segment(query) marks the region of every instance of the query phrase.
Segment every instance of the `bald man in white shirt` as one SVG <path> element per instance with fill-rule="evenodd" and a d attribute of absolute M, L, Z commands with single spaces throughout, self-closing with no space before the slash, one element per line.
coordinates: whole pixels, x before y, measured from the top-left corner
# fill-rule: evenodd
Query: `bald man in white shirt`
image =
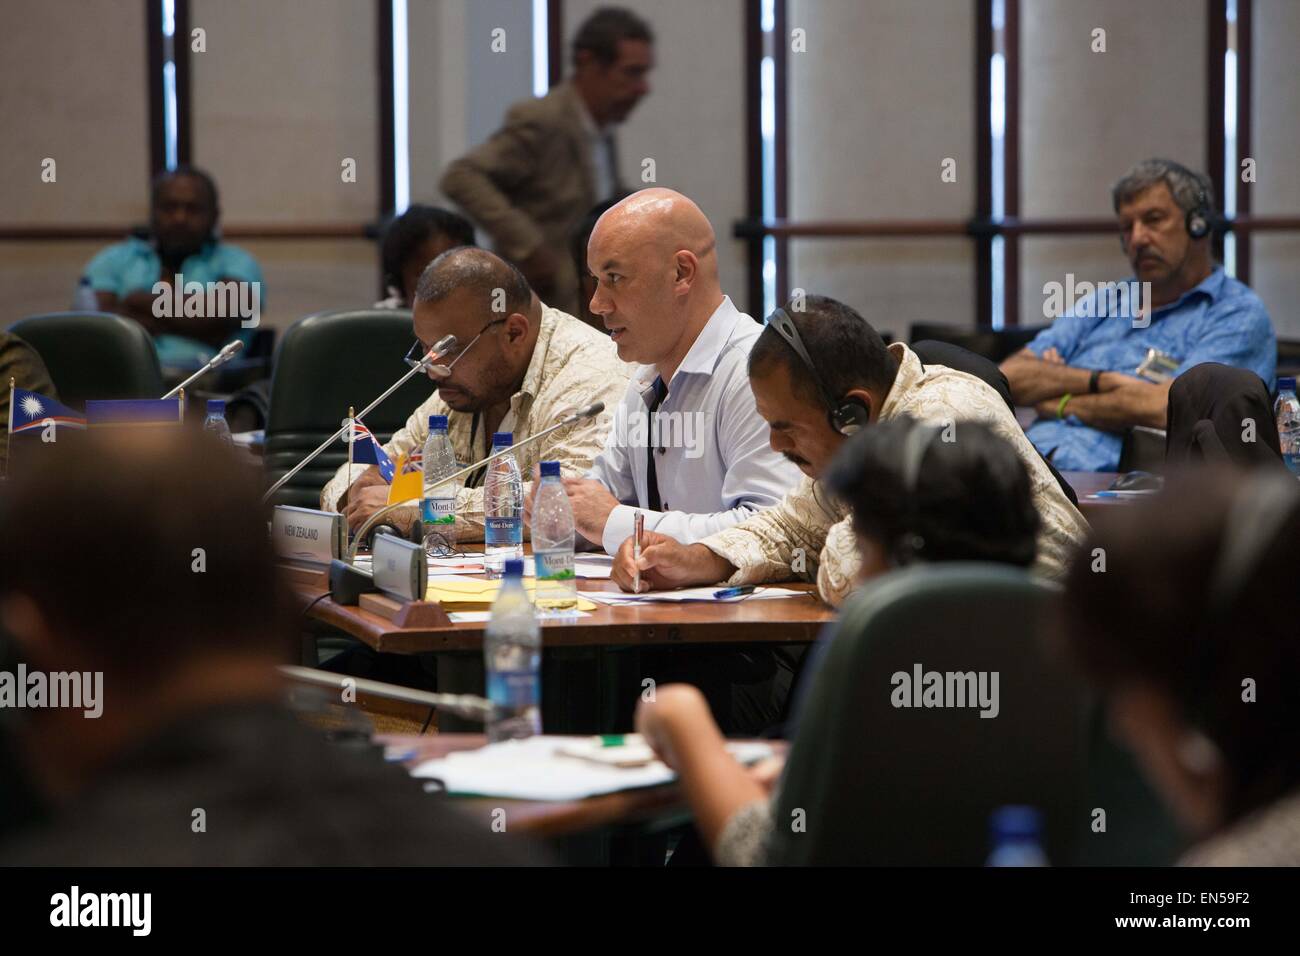
<path fill-rule="evenodd" d="M 588 267 L 598 283 L 589 307 L 610 331 L 620 359 L 639 365 L 617 410 L 604 448 L 585 479 L 566 479 L 578 533 L 613 556 L 633 532 L 635 512 L 644 513 L 645 529 L 692 542 L 733 526 L 776 503 L 799 479 L 797 467 L 772 450 L 747 377 L 747 358 L 763 327 L 736 308 L 720 287 L 714 230 L 695 202 L 671 189 L 653 188 L 640 191 L 610 208 L 597 222 L 588 247 Z"/>

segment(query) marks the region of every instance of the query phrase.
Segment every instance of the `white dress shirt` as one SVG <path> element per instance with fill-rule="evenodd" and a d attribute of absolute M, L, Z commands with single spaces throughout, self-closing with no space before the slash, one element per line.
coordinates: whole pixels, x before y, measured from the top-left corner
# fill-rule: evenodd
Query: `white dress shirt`
<path fill-rule="evenodd" d="M 604 484 L 621 504 L 610 513 L 600 543 L 611 556 L 633 532 L 635 511 L 644 511 L 646 529 L 669 535 L 688 544 L 730 527 L 777 503 L 802 477 L 796 466 L 770 448 L 766 423 L 757 412 L 747 374 L 748 355 L 763 326 L 739 311 L 725 295 L 668 383 L 668 394 L 653 417 L 647 415 L 658 373 L 653 366 L 639 366 L 615 414 L 605 445 L 588 475 Z M 647 461 L 657 433 L 656 475 L 663 511 L 648 511 Z"/>

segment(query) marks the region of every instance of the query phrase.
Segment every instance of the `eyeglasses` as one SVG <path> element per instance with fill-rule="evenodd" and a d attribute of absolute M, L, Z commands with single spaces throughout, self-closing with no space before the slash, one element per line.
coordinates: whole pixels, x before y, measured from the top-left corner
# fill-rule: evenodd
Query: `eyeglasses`
<path fill-rule="evenodd" d="M 488 322 L 473 338 L 464 348 L 454 348 L 440 357 L 440 364 L 449 367 L 462 357 L 487 330 L 495 325 L 505 322 L 507 318 L 503 317 Z M 413 368 L 419 367 L 429 350 L 421 341 L 417 339 L 404 358 L 404 363 Z"/>

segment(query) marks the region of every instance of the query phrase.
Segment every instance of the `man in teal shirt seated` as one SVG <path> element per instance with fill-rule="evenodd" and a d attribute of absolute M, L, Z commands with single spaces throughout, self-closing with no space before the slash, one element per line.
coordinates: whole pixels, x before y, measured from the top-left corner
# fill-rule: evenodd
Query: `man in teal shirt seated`
<path fill-rule="evenodd" d="M 104 249 L 91 260 L 85 269 L 100 310 L 130 317 L 141 323 L 153 336 L 163 366 L 191 366 L 203 363 L 233 337 L 249 342 L 260 316 L 262 277 L 260 266 L 246 251 L 221 241 L 216 230 L 219 217 L 218 193 L 212 177 L 197 168 L 183 167 L 159 175 L 152 188 L 149 238 L 133 237 Z"/>

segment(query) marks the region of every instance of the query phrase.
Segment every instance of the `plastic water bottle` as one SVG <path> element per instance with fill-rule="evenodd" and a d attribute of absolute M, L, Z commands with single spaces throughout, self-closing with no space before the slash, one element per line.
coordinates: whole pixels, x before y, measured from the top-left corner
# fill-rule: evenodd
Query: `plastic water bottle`
<path fill-rule="evenodd" d="M 1282 377 L 1277 380 L 1278 392 L 1274 407 L 1275 419 L 1284 462 L 1293 475 L 1300 477 L 1300 401 L 1297 397 L 1296 388 L 1296 379 L 1292 377 Z"/>
<path fill-rule="evenodd" d="M 484 639 L 484 656 L 488 699 L 495 705 L 495 712 L 487 727 L 489 742 L 526 737 L 541 733 L 540 695 L 541 691 L 540 671 L 541 645 L 540 629 L 534 611 L 523 584 L 523 559 L 509 559 L 504 562 L 504 576 L 500 590 L 493 604 Z"/>
<path fill-rule="evenodd" d="M 571 507 L 561 479 L 559 462 L 541 462 L 541 479 L 537 489 L 534 509 L 532 514 L 531 537 L 535 563 L 536 605 L 540 610 L 572 610 L 577 604 L 574 553 L 574 523 Z"/>
<path fill-rule="evenodd" d="M 423 491 L 421 515 L 424 532 L 424 549 L 429 556 L 445 556 L 455 550 L 455 504 L 458 482 L 442 482 L 458 469 L 448 432 L 447 416 L 435 415 L 429 417 L 429 434 L 423 448 Z"/>
<path fill-rule="evenodd" d="M 991 816 L 991 825 L 993 849 L 985 865 L 991 867 L 1044 867 L 1049 865 L 1040 843 L 1041 815 L 1034 807 L 1011 805 L 998 808 Z"/>
<path fill-rule="evenodd" d="M 99 311 L 96 295 L 94 291 L 89 276 L 83 276 L 79 281 L 74 297 L 73 310 L 79 312 L 95 312 Z"/>
<path fill-rule="evenodd" d="M 205 431 L 214 435 L 219 441 L 228 446 L 233 447 L 234 443 L 225 415 L 225 402 L 221 400 L 207 400 L 207 412 L 203 427 Z"/>
<path fill-rule="evenodd" d="M 523 559 L 523 484 L 517 460 L 511 452 L 489 463 L 484 489 L 485 529 L 485 569 L 487 578 L 501 577 L 504 562 L 509 559 Z M 492 453 L 513 445 L 512 433 L 494 433 L 492 443 Z"/>

